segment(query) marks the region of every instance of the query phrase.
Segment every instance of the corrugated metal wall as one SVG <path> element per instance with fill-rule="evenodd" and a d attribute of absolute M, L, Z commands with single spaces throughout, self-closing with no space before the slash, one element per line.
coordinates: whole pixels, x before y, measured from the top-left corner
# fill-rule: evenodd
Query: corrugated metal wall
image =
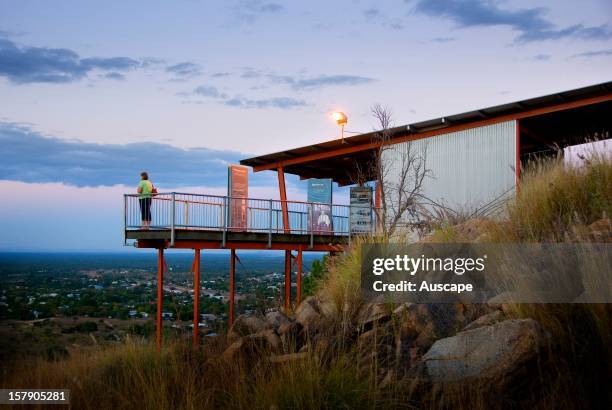
<path fill-rule="evenodd" d="M 383 153 L 383 159 L 388 165 L 389 172 L 386 180 L 393 184 L 398 183 L 401 166 L 401 153 L 408 149 L 408 144 L 412 144 L 411 150 L 421 153 L 426 151 L 427 168 L 431 170 L 432 177 L 425 180 L 423 193 L 426 197 L 457 210 L 462 209 L 473 209 L 489 202 L 503 194 L 513 195 L 515 186 L 516 136 L 516 121 L 500 123 L 394 145 Z"/>

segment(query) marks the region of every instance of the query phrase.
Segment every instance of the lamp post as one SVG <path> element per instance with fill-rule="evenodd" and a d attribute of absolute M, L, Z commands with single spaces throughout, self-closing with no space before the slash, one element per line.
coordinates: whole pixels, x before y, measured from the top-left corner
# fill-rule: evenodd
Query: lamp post
<path fill-rule="evenodd" d="M 332 117 L 341 128 L 341 138 L 343 144 L 344 142 L 344 128 L 348 121 L 347 115 L 342 112 L 333 112 L 331 115 Z"/>

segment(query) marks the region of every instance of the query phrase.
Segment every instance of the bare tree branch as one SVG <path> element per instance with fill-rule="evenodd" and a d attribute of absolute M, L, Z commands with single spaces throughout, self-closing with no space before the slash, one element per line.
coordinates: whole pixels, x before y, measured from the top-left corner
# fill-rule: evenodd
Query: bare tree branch
<path fill-rule="evenodd" d="M 381 207 L 378 217 L 382 222 L 381 226 L 385 235 L 392 236 L 399 225 L 405 225 L 408 221 L 418 225 L 421 218 L 421 211 L 424 206 L 422 193 L 424 181 L 431 173 L 426 164 L 427 149 L 417 150 L 413 143 L 391 144 L 391 130 L 393 123 L 391 109 L 375 103 L 371 108 L 371 114 L 376 120 L 379 131 L 374 133 L 373 141 L 378 143 L 371 168 L 381 189 L 379 190 Z"/>

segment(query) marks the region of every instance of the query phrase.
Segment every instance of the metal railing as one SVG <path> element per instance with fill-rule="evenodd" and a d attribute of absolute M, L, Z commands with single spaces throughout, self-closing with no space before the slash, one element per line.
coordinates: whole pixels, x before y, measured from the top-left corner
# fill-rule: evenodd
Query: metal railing
<path fill-rule="evenodd" d="M 308 235 L 312 236 L 317 235 L 350 236 L 351 206 L 279 200 L 247 198 L 234 198 L 226 196 L 207 195 L 172 192 L 155 194 L 148 203 L 135 194 L 124 194 L 124 230 L 143 230 L 142 207 L 150 206 L 150 222 L 146 228 L 153 230 L 171 230 L 171 245 L 174 244 L 176 230 L 204 230 L 224 232 L 223 238 L 225 242 L 226 232 L 252 232 L 267 233 L 271 244 L 272 234 L 280 233 Z M 285 227 L 283 211 L 286 205 L 288 223 Z M 371 211 L 373 230 L 375 225 L 376 212 Z"/>

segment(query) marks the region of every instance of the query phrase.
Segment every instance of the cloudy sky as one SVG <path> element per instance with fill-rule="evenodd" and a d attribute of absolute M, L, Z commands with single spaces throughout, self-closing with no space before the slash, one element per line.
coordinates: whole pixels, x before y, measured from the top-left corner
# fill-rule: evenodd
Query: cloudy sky
<path fill-rule="evenodd" d="M 391 107 L 397 125 L 611 80 L 612 65 L 612 2 L 605 0 L 542 0 L 271 1 L 109 1 L 104 2 L 0 0 L 0 226 L 0 249 L 120 249 L 122 192 L 134 190 L 139 170 L 148 169 L 160 189 L 225 194 L 226 165 L 246 157 L 337 138 L 337 129 L 327 114 L 338 109 L 349 114 L 349 131 L 370 132 L 374 124 L 368 109 L 375 102 Z M 251 196 L 277 197 L 272 172 L 251 175 Z M 289 196 L 303 200 L 305 183 L 289 178 Z"/>

